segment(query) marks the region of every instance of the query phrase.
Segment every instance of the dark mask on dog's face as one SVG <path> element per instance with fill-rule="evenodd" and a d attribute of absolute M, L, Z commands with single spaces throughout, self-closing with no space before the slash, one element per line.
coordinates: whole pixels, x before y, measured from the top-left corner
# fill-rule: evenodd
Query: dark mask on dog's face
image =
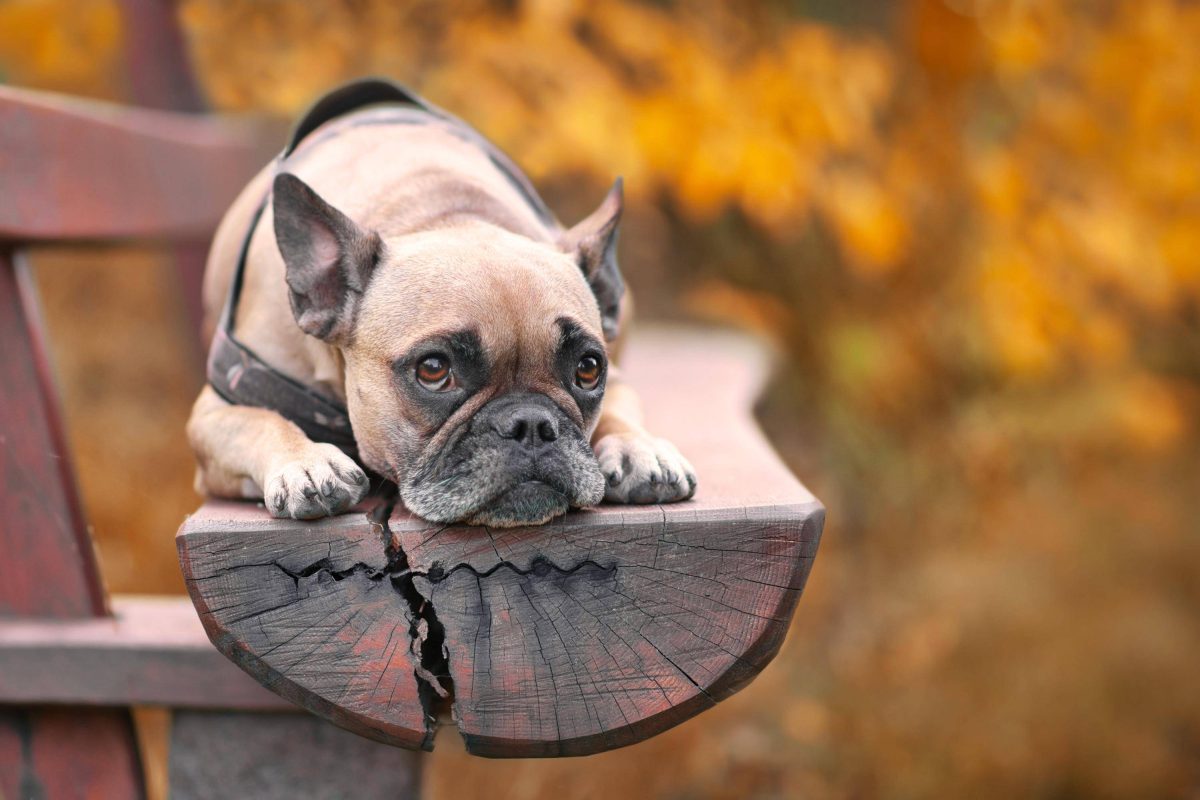
<path fill-rule="evenodd" d="M 275 230 L 285 262 L 294 318 L 304 331 L 338 347 L 343 357 L 347 405 L 363 463 L 398 483 L 405 506 L 431 522 L 509 526 L 542 523 L 573 508 L 597 505 L 604 496 L 604 482 L 589 442 L 600 413 L 608 369 L 605 340 L 614 334 L 622 285 L 613 254 L 620 199 L 619 186 L 593 215 L 557 240 L 535 241 L 490 225 L 477 224 L 392 237 L 362 230 L 293 176 L 282 176 L 275 184 Z"/>

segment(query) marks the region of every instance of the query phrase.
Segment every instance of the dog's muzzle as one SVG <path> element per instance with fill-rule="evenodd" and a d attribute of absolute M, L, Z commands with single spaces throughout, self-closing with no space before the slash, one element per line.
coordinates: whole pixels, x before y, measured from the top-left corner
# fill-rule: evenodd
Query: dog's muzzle
<path fill-rule="evenodd" d="M 543 523 L 573 508 L 594 506 L 604 497 L 604 483 L 593 452 L 582 432 L 550 398 L 536 393 L 512 393 L 492 400 L 471 419 L 467 432 L 450 447 L 412 472 L 400 491 L 405 503 L 414 513 L 435 522 L 458 522 L 505 527 Z"/>

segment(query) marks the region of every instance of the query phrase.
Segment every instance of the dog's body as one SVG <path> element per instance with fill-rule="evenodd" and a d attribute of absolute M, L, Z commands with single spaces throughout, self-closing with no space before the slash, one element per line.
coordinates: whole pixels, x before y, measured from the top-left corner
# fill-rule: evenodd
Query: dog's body
<path fill-rule="evenodd" d="M 547 218 L 489 152 L 450 124 L 394 122 L 385 106 L 351 112 L 319 127 L 283 165 L 268 167 L 253 180 L 221 223 L 210 255 L 204 296 L 211 323 L 226 302 L 247 233 L 252 228 L 233 325 L 239 340 L 275 369 L 347 406 L 361 463 L 396 483 L 409 510 L 433 521 L 506 525 L 537 524 L 575 507 L 595 506 L 603 497 L 620 502 L 664 502 L 690 497 L 696 485 L 692 469 L 671 445 L 644 432 L 635 397 L 607 363 L 623 307 L 614 251 L 621 192 L 617 186 L 597 212 L 569 231 Z M 209 385 L 198 398 L 187 430 L 198 460 L 197 489 L 216 496 L 263 498 L 274 515 L 309 518 L 343 511 L 363 497 L 368 479 L 353 459 L 332 445 L 315 442 L 277 411 L 228 403 Z M 272 194 L 256 224 L 260 202 Z"/>

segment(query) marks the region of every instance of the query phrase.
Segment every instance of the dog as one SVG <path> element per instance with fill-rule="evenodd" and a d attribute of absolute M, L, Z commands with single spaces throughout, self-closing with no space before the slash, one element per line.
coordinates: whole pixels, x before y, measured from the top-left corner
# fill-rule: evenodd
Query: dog
<path fill-rule="evenodd" d="M 395 84 L 364 80 L 331 93 L 301 122 L 286 152 L 251 181 L 219 225 L 208 259 L 204 288 L 206 324 L 214 333 L 208 381 L 195 403 L 186 431 L 197 460 L 196 490 L 215 497 L 261 499 L 273 517 L 311 519 L 344 512 L 365 498 L 369 471 L 395 483 L 405 508 L 431 522 L 509 527 L 542 524 L 572 509 L 615 503 L 666 503 L 692 498 L 698 484 L 693 468 L 672 444 L 644 429 L 637 396 L 622 380 L 616 362 L 630 307 L 615 255 L 623 197 L 620 179 L 592 215 L 570 228 L 561 227 L 517 168 L 469 126 Z"/>

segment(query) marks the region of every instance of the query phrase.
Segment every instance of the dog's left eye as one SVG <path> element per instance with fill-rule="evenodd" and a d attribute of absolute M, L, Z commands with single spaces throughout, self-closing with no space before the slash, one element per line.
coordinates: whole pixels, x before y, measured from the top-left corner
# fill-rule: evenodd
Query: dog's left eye
<path fill-rule="evenodd" d="M 418 364 L 415 372 L 417 380 L 424 388 L 433 391 L 443 391 L 453 388 L 452 374 L 449 359 L 439 354 L 424 357 Z"/>
<path fill-rule="evenodd" d="M 587 391 L 594 390 L 599 383 L 602 371 L 599 359 L 594 356 L 589 355 L 583 357 L 578 363 L 575 374 L 576 385 Z"/>

